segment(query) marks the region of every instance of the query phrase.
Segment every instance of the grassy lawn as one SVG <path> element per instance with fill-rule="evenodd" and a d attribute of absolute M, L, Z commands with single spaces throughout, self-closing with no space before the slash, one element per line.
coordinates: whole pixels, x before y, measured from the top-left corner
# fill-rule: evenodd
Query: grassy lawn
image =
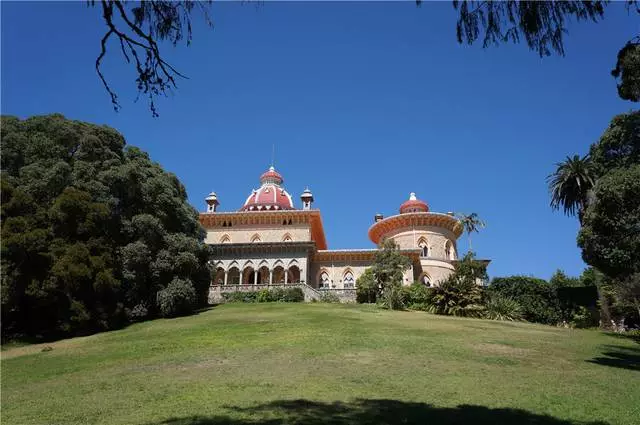
<path fill-rule="evenodd" d="M 54 350 L 41 353 L 42 345 L 16 346 L 2 351 L 2 424 L 162 424 L 175 425 L 320 423 L 409 424 L 523 424 L 550 425 L 587 424 L 640 424 L 640 343 L 590 330 L 570 330 L 536 325 L 443 317 L 417 312 L 389 312 L 366 306 L 323 304 L 228 304 L 189 317 L 136 324 L 127 329 L 47 344 Z"/>

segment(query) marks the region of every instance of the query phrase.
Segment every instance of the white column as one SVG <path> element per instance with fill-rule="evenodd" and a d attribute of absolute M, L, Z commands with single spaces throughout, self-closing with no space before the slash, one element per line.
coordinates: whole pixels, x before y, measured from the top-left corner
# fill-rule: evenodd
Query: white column
<path fill-rule="evenodd" d="M 229 271 L 225 270 L 224 275 L 224 285 L 227 285 L 228 283 L 228 272 Z"/>
<path fill-rule="evenodd" d="M 257 285 L 258 272 L 256 271 L 254 271 L 254 285 Z"/>
<path fill-rule="evenodd" d="M 269 284 L 270 286 L 273 282 L 273 270 L 270 269 L 269 272 Z"/>
<path fill-rule="evenodd" d="M 286 285 L 288 282 L 288 270 L 287 268 L 284 272 L 284 284 Z"/>
<path fill-rule="evenodd" d="M 238 284 L 241 285 L 243 282 L 243 274 L 244 270 L 241 269 L 239 272 L 239 280 Z"/>

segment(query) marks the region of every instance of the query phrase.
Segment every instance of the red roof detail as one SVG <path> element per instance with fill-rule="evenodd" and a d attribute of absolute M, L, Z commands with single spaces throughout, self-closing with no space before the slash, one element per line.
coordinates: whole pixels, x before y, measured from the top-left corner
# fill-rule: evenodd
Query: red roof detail
<path fill-rule="evenodd" d="M 271 167 L 268 171 L 262 174 L 260 178 L 261 186 L 259 189 L 253 191 L 248 197 L 240 211 L 291 210 L 295 209 L 290 194 L 280 185 L 283 181 L 282 176 Z"/>
<path fill-rule="evenodd" d="M 400 207 L 400 214 L 406 213 L 417 212 L 428 212 L 429 208 L 427 204 L 423 201 L 416 199 L 414 193 L 412 193 L 409 200 L 405 201 Z"/>

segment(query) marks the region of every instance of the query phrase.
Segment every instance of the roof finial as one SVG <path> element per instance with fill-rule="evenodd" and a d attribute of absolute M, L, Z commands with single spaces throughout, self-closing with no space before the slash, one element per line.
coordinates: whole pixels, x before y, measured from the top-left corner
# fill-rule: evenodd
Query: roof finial
<path fill-rule="evenodd" d="M 276 143 L 272 144 L 272 159 L 270 168 L 273 169 L 275 169 L 275 144 Z"/>

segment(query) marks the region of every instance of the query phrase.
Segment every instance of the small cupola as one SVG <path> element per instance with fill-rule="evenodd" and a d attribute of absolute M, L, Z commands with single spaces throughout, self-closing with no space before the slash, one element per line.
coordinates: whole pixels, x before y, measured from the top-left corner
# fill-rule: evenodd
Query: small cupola
<path fill-rule="evenodd" d="M 303 210 L 310 210 L 312 204 L 314 200 L 312 192 L 310 191 L 308 187 L 302 192 L 301 199 L 303 206 Z"/>
<path fill-rule="evenodd" d="M 211 192 L 205 199 L 205 201 L 207 205 L 207 212 L 210 213 L 216 212 L 217 207 L 219 203 L 217 196 L 215 192 Z"/>

